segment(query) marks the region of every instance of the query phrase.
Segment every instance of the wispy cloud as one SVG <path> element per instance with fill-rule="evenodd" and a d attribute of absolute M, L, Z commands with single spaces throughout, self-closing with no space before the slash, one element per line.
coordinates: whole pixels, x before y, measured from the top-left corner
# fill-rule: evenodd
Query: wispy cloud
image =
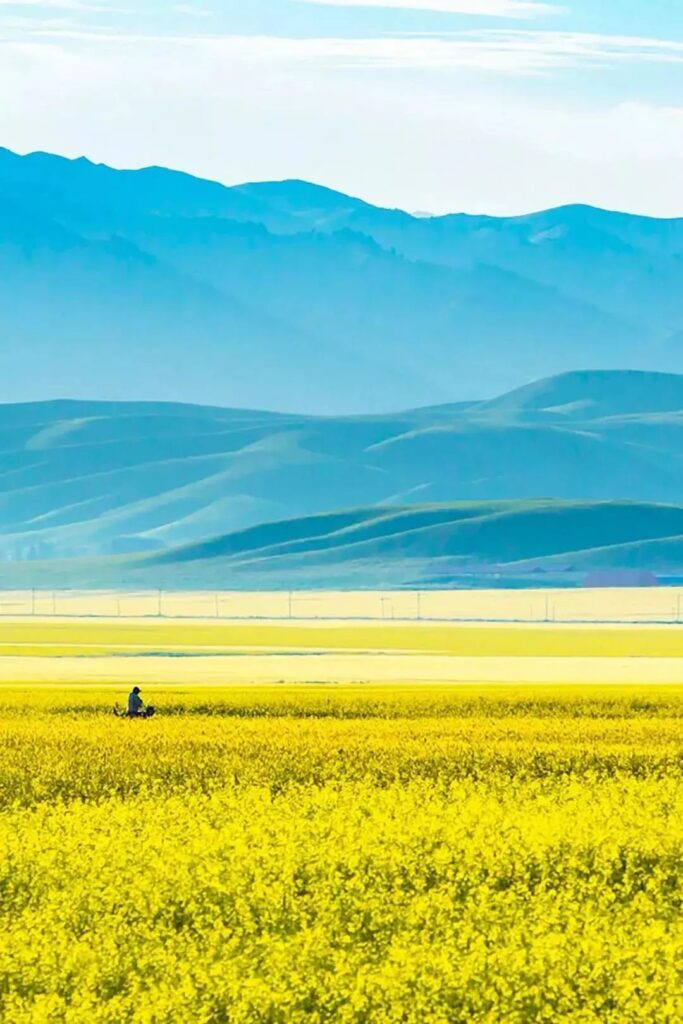
<path fill-rule="evenodd" d="M 89 2 L 89 0 L 0 0 L 0 16 L 6 8 L 9 16 L 21 9 L 21 18 L 26 12 L 26 17 L 31 19 L 34 24 L 39 24 L 40 17 L 59 17 L 73 15 L 98 13 L 96 14 L 112 13 L 112 8 L 96 2 Z M 5 14 L 1 25 L 5 27 Z"/>
<path fill-rule="evenodd" d="M 205 7 L 198 7 L 188 3 L 175 3 L 171 9 L 173 13 L 192 17 L 205 18 L 209 18 L 214 16 L 215 12 Z"/>
<path fill-rule="evenodd" d="M 39 25 L 23 25 L 24 31 L 16 34 L 37 43 L 59 42 L 63 45 L 83 43 L 90 47 L 97 45 L 113 47 L 151 47 L 168 52 L 172 49 L 200 51 L 232 61 L 257 61 L 275 65 L 317 63 L 331 68 L 406 69 L 443 70 L 452 69 L 477 70 L 507 74 L 537 74 L 565 68 L 608 68 L 626 64 L 683 64 L 683 42 L 655 38 L 564 32 L 545 32 L 522 30 L 490 30 L 433 35 L 425 33 L 364 38 L 252 36 L 199 33 L 185 36 L 162 36 L 46 23 Z"/>
<path fill-rule="evenodd" d="M 384 68 L 475 69 L 505 73 L 537 73 L 565 67 L 597 66 L 606 68 L 624 63 L 683 63 L 683 43 L 657 39 L 561 32 L 485 31 L 478 33 L 459 33 L 452 36 L 409 35 L 372 38 L 330 38 L 230 37 L 204 38 L 205 45 L 225 50 L 226 54 L 250 59 L 323 61 L 330 64 Z"/>
<path fill-rule="evenodd" d="M 56 9 L 67 10 L 102 10 L 103 8 L 76 0 L 0 0 L 0 8 L 5 7 L 20 7 L 33 8 L 38 11 L 46 9 L 52 10 Z"/>
<path fill-rule="evenodd" d="M 341 7 L 365 7 L 403 9 L 417 11 L 424 11 L 506 18 L 527 18 L 541 15 L 560 10 L 554 5 L 533 0 L 298 0 L 302 3 Z"/>
<path fill-rule="evenodd" d="M 538 75 L 568 68 L 612 68 L 626 64 L 683 64 L 683 42 L 667 38 L 534 29 L 528 26 L 513 28 L 490 27 L 478 30 L 446 30 L 337 37 L 333 36 L 306 37 L 270 34 L 248 35 L 211 31 L 211 19 L 197 19 L 191 30 L 177 33 L 177 22 L 165 32 L 157 22 L 128 20 L 126 29 L 103 18 L 80 18 L 78 12 L 108 11 L 117 0 L 0 0 L 1 44 L 59 45 L 66 49 L 87 48 L 93 56 L 101 46 L 121 52 L 128 47 L 164 53 L 196 51 L 199 60 L 202 53 L 238 62 L 250 61 L 281 66 L 317 64 L 328 69 L 398 69 L 483 71 L 505 75 Z M 520 17 L 560 9 L 552 3 L 531 0 L 297 0 L 310 5 L 399 8 Z M 175 0 L 170 10 L 197 15 L 208 14 L 206 4 Z"/>

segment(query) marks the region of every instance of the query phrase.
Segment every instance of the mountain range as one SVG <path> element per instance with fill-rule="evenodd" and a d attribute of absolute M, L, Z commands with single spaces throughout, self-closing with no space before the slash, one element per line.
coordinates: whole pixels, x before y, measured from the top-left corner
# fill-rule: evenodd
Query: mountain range
<path fill-rule="evenodd" d="M 381 208 L 316 185 L 293 181 L 227 187 L 161 168 L 126 171 L 40 153 L 22 156 L 0 149 L 0 330 L 6 355 L 0 380 L 0 402 L 50 399 L 171 401 L 338 416 L 490 398 L 534 380 L 582 367 L 683 372 L 683 220 L 657 220 L 577 206 L 512 218 L 469 216 L 420 217 Z"/>
<path fill-rule="evenodd" d="M 403 554 L 426 559 L 455 556 L 469 564 L 511 562 L 677 535 L 678 507 L 683 505 L 683 376 L 633 371 L 582 371 L 549 378 L 488 400 L 414 409 L 398 414 L 345 417 L 319 417 L 178 404 L 59 401 L 0 406 L 0 560 L 6 562 L 141 556 L 146 567 L 240 556 L 255 546 L 281 556 L 280 543 L 306 539 L 321 526 L 325 536 L 344 531 L 336 554 L 355 555 L 346 542 L 360 542 L 359 523 L 390 538 L 407 529 Z M 517 535 L 513 547 L 462 547 L 472 528 L 460 520 L 482 521 L 484 508 L 496 529 L 508 528 L 498 503 L 513 503 L 505 515 L 523 512 L 530 536 Z M 582 503 L 591 507 L 596 528 L 582 547 L 567 542 L 566 522 L 551 509 L 568 507 L 574 520 Z M 624 534 L 612 519 L 612 533 L 604 533 L 601 508 L 616 498 L 620 523 L 630 507 L 645 507 Z M 540 525 L 554 537 L 542 550 L 534 547 Z M 373 544 L 373 559 L 392 549 Z M 199 545 L 199 558 L 186 556 Z M 528 518 L 529 503 L 538 510 Z"/>

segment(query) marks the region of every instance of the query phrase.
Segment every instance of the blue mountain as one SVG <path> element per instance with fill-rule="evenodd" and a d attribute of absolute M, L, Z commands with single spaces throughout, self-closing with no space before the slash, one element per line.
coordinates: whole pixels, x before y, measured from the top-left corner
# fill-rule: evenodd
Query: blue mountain
<path fill-rule="evenodd" d="M 454 216 L 425 218 L 379 208 L 329 189 L 298 181 L 228 187 L 162 168 L 126 171 L 45 154 L 21 156 L 0 149 L 0 330 L 6 355 L 0 380 L 0 401 L 35 401 L 55 398 L 184 402 L 320 414 L 376 413 L 423 405 L 489 398 L 537 379 L 577 368 L 683 371 L 683 221 L 647 219 L 583 207 L 570 207 L 517 218 Z"/>

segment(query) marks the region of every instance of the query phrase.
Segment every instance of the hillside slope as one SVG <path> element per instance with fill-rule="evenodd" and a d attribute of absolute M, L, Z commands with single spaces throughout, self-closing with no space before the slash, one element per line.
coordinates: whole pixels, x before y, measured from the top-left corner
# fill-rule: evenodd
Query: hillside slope
<path fill-rule="evenodd" d="M 638 503 L 537 501 L 365 508 L 269 524 L 160 553 L 100 559 L 8 564 L 0 566 L 0 585 L 7 587 L 117 587 L 186 589 L 303 589 L 462 586 L 575 586 L 591 571 L 635 569 L 683 575 L 683 507 Z"/>
<path fill-rule="evenodd" d="M 601 550 L 683 537 L 683 507 L 621 502 L 573 502 L 541 501 L 421 506 L 411 509 L 364 510 L 275 524 L 155 555 L 145 557 L 146 566 L 199 565 L 222 561 L 227 569 L 231 565 L 252 571 L 304 568 L 312 563 L 319 567 L 361 562 L 379 566 L 393 562 L 448 559 L 453 565 L 461 561 L 463 567 L 487 565 L 503 566 L 523 562 L 543 565 L 547 559 L 574 558 Z"/>
<path fill-rule="evenodd" d="M 542 381 L 492 401 L 418 409 L 390 415 L 358 417 L 310 417 L 253 411 L 155 403 L 54 402 L 0 406 L 0 560 L 86 557 L 163 550 L 272 523 L 328 513 L 339 509 L 411 507 L 439 503 L 542 499 L 597 501 L 616 499 L 677 505 L 683 503 L 683 377 L 642 373 L 582 372 Z"/>

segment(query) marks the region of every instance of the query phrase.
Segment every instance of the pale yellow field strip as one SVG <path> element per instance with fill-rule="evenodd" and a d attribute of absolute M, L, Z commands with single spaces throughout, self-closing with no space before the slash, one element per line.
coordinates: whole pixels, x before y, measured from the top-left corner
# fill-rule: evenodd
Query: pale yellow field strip
<path fill-rule="evenodd" d="M 508 683 L 683 684 L 683 628 L 640 624 L 628 627 L 611 624 L 573 626 L 550 624 L 465 624 L 328 620 L 253 622 L 222 620 L 94 618 L 73 619 L 32 617 L 0 620 L 0 684 L 21 684 L 127 686 L 134 681 L 149 685 L 225 685 L 271 683 Z"/>
<path fill-rule="evenodd" d="M 683 587 L 556 590 L 533 590 L 325 592 L 308 591 L 257 593 L 221 591 L 187 593 L 150 591 L 146 592 L 10 591 L 0 592 L 0 617 L 19 615 L 122 617 L 126 618 L 157 616 L 200 619 L 230 618 L 286 620 L 290 616 L 296 619 L 356 620 L 456 620 L 596 621 L 617 622 L 675 621 L 683 619 Z"/>
<path fill-rule="evenodd" d="M 633 621 L 592 620 L 580 621 L 533 621 L 515 620 L 511 621 L 487 620 L 464 621 L 397 619 L 388 620 L 368 619 L 351 620 L 339 618 L 291 619 L 269 619 L 247 620 L 231 618 L 158 618 L 146 616 L 16 616 L 0 616 L 0 629 L 4 630 L 22 626 L 91 626 L 95 628 L 111 628 L 140 627 L 148 630 L 158 628 L 174 628 L 181 631 L 185 628 L 202 627 L 218 630 L 222 627 L 289 630 L 294 632 L 302 629 L 311 630 L 342 629 L 347 630 L 359 629 L 374 631 L 408 628 L 412 630 L 425 631 L 436 628 L 446 628 L 485 631 L 497 628 L 514 631 L 535 630 L 546 631 L 574 631 L 578 633 L 600 629 L 615 631 L 668 631 L 679 627 L 683 635 L 683 623 L 651 620 Z"/>
<path fill-rule="evenodd" d="M 683 658 L 610 658 L 460 657 L 428 655 L 407 658 L 402 654 L 366 656 L 353 653 L 340 656 L 336 654 L 212 656 L 198 658 L 156 657 L 64 657 L 60 658 L 0 657 L 0 684 L 7 684 L 128 684 L 134 682 L 157 685 L 225 685 L 259 683 L 364 683 L 441 682 L 457 684 L 472 683 L 584 683 L 683 684 Z"/>

